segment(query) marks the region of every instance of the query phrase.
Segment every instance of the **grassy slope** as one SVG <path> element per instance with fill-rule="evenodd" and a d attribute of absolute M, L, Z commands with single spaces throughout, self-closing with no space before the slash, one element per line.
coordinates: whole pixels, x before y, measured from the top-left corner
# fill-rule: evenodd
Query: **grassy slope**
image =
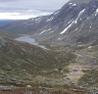
<path fill-rule="evenodd" d="M 97 76 L 98 68 L 98 58 L 97 60 L 98 54 L 98 46 L 88 47 L 82 47 L 77 49 L 73 47 L 55 47 L 50 49 L 52 50 L 45 50 L 41 48 L 31 45 L 23 43 L 19 43 L 15 41 L 0 38 L 0 83 L 3 84 L 23 85 L 30 84 L 33 86 L 38 85 L 36 86 L 42 85 L 40 86 L 57 87 L 67 87 L 67 85 L 74 87 L 74 83 L 80 86 L 92 88 L 93 86 L 98 87 L 98 74 Z M 82 76 L 81 74 L 82 72 Z"/>
<path fill-rule="evenodd" d="M 38 47 L 27 44 L 22 44 L 15 41 L 9 40 L 1 39 L 0 46 L 0 83 L 5 84 L 39 84 L 50 84 L 55 83 L 52 85 L 58 84 L 58 81 L 60 86 L 61 85 L 65 83 L 59 81 L 63 81 L 62 80 L 62 75 L 61 71 L 64 70 L 62 71 L 68 72 L 68 70 L 64 67 L 71 63 L 75 62 L 75 55 L 71 53 L 73 52 L 68 51 L 64 51 L 46 50 L 42 49 Z"/>

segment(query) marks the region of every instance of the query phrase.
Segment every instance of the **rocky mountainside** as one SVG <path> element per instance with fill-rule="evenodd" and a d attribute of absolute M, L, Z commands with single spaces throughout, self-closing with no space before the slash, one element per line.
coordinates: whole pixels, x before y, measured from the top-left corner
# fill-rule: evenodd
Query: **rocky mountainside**
<path fill-rule="evenodd" d="M 88 43 L 92 44 L 97 42 L 98 38 L 98 26 L 97 28 L 98 22 L 98 0 L 78 0 L 70 0 L 70 1 L 66 3 L 63 7 L 52 14 L 50 15 L 39 17 L 23 21 L 17 21 L 13 23 L 8 25 L 1 28 L 1 31 L 10 32 L 16 36 L 16 35 L 25 34 L 32 35 L 32 37 L 38 41 L 38 42 L 48 44 L 64 45 L 77 44 L 77 43 L 82 44 L 90 44 Z"/>

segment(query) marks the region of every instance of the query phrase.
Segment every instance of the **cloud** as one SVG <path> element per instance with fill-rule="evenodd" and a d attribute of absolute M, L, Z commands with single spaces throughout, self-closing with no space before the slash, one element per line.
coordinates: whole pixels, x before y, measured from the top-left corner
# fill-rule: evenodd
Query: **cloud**
<path fill-rule="evenodd" d="M 69 0 L 0 0 L 0 7 L 5 8 L 12 9 L 10 8 L 17 9 L 32 9 L 30 8 L 34 9 L 47 10 L 54 10 L 52 11 L 56 10 L 62 6 L 63 6 L 64 3 L 68 1 Z"/>
<path fill-rule="evenodd" d="M 27 14 L 23 15 L 20 13 L 15 12 L 17 13 L 8 13 L 10 12 L 6 13 L 8 12 L 2 13 L 1 11 L 0 16 L 1 21 L 2 20 L 6 20 L 4 19 L 9 20 L 7 19 L 13 20 L 17 20 L 22 19 L 20 20 L 24 19 L 28 19 L 34 17 L 36 15 L 29 15 Z"/>
<path fill-rule="evenodd" d="M 64 5 L 68 0 L 0 0 L 0 19 L 26 19 L 42 15 L 46 15 L 50 13 L 55 11 Z"/>
<path fill-rule="evenodd" d="M 40 15 L 41 16 L 51 14 L 47 12 L 39 12 L 35 11 L 35 13 L 33 12 L 32 14 L 29 10 L 27 13 L 13 12 L 0 12 L 0 20 L 6 20 L 4 19 L 9 20 L 20 20 L 21 19 L 22 20 L 36 17 Z"/>

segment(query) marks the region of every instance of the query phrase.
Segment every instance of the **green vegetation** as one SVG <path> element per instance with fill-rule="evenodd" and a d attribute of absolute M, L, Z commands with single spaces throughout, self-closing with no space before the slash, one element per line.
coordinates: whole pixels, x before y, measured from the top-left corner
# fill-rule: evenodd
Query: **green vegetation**
<path fill-rule="evenodd" d="M 73 52 L 67 50 L 63 51 L 52 50 L 45 50 L 39 47 L 23 43 L 19 43 L 15 41 L 3 39 L 1 37 L 0 48 L 0 83 L 3 84 L 10 84 L 19 85 L 32 84 L 36 84 L 41 85 L 46 84 L 47 86 L 50 85 L 63 85 L 65 84 L 63 78 L 63 73 L 68 73 L 68 69 L 65 67 L 72 63 L 77 62 L 75 61 L 76 57 L 73 53 Z"/>
<path fill-rule="evenodd" d="M 86 71 L 85 74 L 80 80 L 79 84 L 84 86 L 87 87 L 98 87 L 98 70 L 97 70 L 93 69 L 95 70 Z"/>
<path fill-rule="evenodd" d="M 98 87 L 98 74 L 97 76 L 98 70 L 97 68 L 98 64 L 98 58 L 97 60 L 98 54 L 98 47 L 96 46 L 88 47 L 86 46 L 82 48 L 78 49 L 74 47 L 67 47 L 69 46 L 63 47 L 51 47 L 50 50 L 46 50 L 36 46 L 24 43 L 20 43 L 12 40 L 0 38 L 0 82 L 1 84 L 16 85 L 21 86 L 25 86 L 29 84 L 33 86 L 53 87 L 59 88 L 62 87 L 62 88 L 75 87 L 77 83 L 77 85 L 82 86 L 87 88 L 89 87 L 90 88 L 93 86 Z"/>

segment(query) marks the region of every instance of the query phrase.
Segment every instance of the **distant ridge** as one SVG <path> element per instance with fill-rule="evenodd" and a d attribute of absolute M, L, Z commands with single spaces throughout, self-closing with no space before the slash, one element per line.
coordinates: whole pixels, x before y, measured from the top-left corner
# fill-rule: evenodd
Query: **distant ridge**
<path fill-rule="evenodd" d="M 0 26 L 4 26 L 8 24 L 10 24 L 16 20 L 0 20 Z"/>

